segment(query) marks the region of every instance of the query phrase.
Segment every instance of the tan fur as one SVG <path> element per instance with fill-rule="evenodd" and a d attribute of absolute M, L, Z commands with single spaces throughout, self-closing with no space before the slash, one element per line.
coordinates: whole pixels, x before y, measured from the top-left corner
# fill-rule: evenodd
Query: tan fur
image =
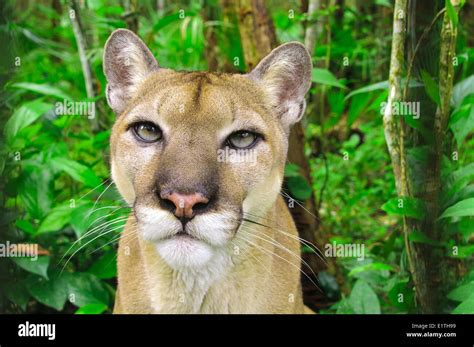
<path fill-rule="evenodd" d="M 122 196 L 133 208 L 120 241 L 118 253 L 118 285 L 114 313 L 305 313 L 300 284 L 300 246 L 296 228 L 280 192 L 288 144 L 289 127 L 301 117 L 304 106 L 304 94 L 309 87 L 310 58 L 302 46 L 294 43 L 278 48 L 249 75 L 236 75 L 201 72 L 177 72 L 160 68 L 144 44 L 131 32 L 120 30 L 112 35 L 105 48 L 104 70 L 108 79 L 108 101 L 118 116 L 111 135 L 111 162 L 113 179 Z M 169 212 L 163 210 L 155 191 L 162 189 L 173 189 L 188 193 L 201 189 L 211 192 L 215 202 L 209 211 L 197 216 L 187 224 L 193 239 L 189 242 L 176 241 L 177 219 Z M 256 163 L 218 162 L 216 152 L 225 146 L 225 140 L 233 131 L 252 130 L 264 135 L 255 147 Z M 139 144 L 129 128 L 137 121 L 154 122 L 163 130 L 163 141 L 151 144 Z M 132 55 L 132 63 L 124 63 L 128 53 Z"/>

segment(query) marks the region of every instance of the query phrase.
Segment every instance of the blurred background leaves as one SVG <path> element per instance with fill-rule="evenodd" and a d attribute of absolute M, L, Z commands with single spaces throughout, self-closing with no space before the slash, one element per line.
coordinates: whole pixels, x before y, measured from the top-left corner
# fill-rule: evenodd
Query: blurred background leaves
<path fill-rule="evenodd" d="M 2 84 L 0 119 L 3 131 L 0 149 L 1 199 L 0 242 L 37 243 L 43 252 L 36 262 L 26 258 L 0 258 L 0 312 L 10 312 L 99 314 L 112 312 L 116 279 L 116 245 L 129 210 L 111 182 L 109 174 L 109 134 L 115 117 L 106 105 L 104 91 L 106 83 L 102 68 L 103 45 L 113 29 L 127 27 L 137 32 L 151 49 L 161 66 L 181 70 L 215 70 L 229 72 L 246 72 L 247 68 L 236 18 L 239 14 L 227 0 L 173 1 L 94 0 L 74 1 L 56 0 L 30 1 L 3 1 L 0 32 L 3 48 L 1 60 Z M 291 197 L 300 202 L 314 198 L 316 205 L 315 218 L 321 221 L 314 232 L 322 252 L 325 244 L 364 244 L 366 259 L 341 258 L 331 259 L 329 268 L 319 271 L 318 280 L 324 294 L 305 285 L 305 302 L 320 313 L 398 313 L 417 312 L 401 227 L 401 216 L 422 219 L 426 209 L 422 201 L 406 197 L 400 206 L 384 136 L 380 106 L 387 96 L 393 1 L 332 0 L 322 1 L 319 9 L 308 15 L 308 1 L 270 1 L 266 3 L 279 41 L 304 40 L 306 26 L 316 23 L 318 33 L 312 54 L 314 65 L 311 88 L 304 125 L 304 148 L 310 171 L 310 181 L 306 178 L 302 167 L 290 162 L 285 169 L 286 186 Z M 445 249 L 458 247 L 457 259 L 464 258 L 463 276 L 447 296 L 446 312 L 474 313 L 474 273 L 472 269 L 473 242 L 474 154 L 474 56 L 472 28 L 474 9 L 467 4 L 459 15 L 458 58 L 449 127 L 459 151 L 458 161 L 445 160 L 443 170 L 443 221 L 448 238 L 443 245 L 418 231 L 413 233 L 411 241 Z M 427 58 L 420 79 L 410 80 L 410 88 L 423 88 L 431 99 L 439 103 L 438 84 L 429 67 L 438 63 L 435 58 Z M 74 5 L 80 22 L 93 80 L 85 80 L 70 15 Z M 56 113 L 56 103 L 72 102 L 95 101 L 96 125 L 85 115 Z M 418 146 L 409 152 L 410 170 L 422 172 L 427 149 Z M 86 93 L 87 83 L 92 83 L 94 98 Z M 423 136 L 423 127 L 406 119 Z"/>

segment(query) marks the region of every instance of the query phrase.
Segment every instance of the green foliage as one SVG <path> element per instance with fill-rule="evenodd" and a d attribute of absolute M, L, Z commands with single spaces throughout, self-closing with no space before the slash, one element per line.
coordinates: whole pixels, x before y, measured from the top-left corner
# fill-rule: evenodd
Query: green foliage
<path fill-rule="evenodd" d="M 350 306 L 356 314 L 380 314 L 381 310 L 379 300 L 376 294 L 368 284 L 363 280 L 358 280 L 355 284 L 348 300 Z"/>
<path fill-rule="evenodd" d="M 312 70 L 312 82 L 315 83 L 341 88 L 345 88 L 345 86 L 328 70 L 326 69 L 314 68 Z"/>
<path fill-rule="evenodd" d="M 13 258 L 13 260 L 18 266 L 27 271 L 31 273 L 39 275 L 43 277 L 47 280 L 49 279 L 47 274 L 48 268 L 50 262 L 50 258 L 46 256 L 41 256 L 37 259 L 33 258 Z"/>
<path fill-rule="evenodd" d="M 313 192 L 311 187 L 305 177 L 301 175 L 300 168 L 295 164 L 287 164 L 285 168 L 285 176 L 287 185 L 291 196 L 298 200 L 306 200 L 310 198 Z"/>
<path fill-rule="evenodd" d="M 451 300 L 457 305 L 452 312 L 456 314 L 472 314 L 474 311 L 474 272 L 471 271 L 464 280 L 460 282 L 459 286 L 451 291 L 447 296 Z"/>
<path fill-rule="evenodd" d="M 406 216 L 412 218 L 418 219 L 422 220 L 425 215 L 425 208 L 424 203 L 422 200 L 410 197 L 400 197 L 391 199 L 380 208 L 389 214 L 394 215 Z"/>
<path fill-rule="evenodd" d="M 57 112 L 56 103 L 87 100 L 75 41 L 67 11 L 58 14 L 41 5 L 32 5 L 25 12 L 15 14 L 15 23 L 0 29 L 8 32 L 13 39 L 10 45 L 16 56 L 21 57 L 21 67 L 15 67 L 1 100 L 2 104 L 0 119 L 3 125 L 2 147 L 0 164 L 3 178 L 1 184 L 2 216 L 11 216 L 8 220 L 3 218 L 0 242 L 7 240 L 13 243 L 36 244 L 46 252 L 35 260 L 28 258 L 13 258 L 2 261 L 0 268 L 2 287 L 0 291 L 0 312 L 47 312 L 51 310 L 74 312 L 79 307 L 79 312 L 90 313 L 110 312 L 112 308 L 116 273 L 114 249 L 129 210 L 121 205 L 121 199 L 110 183 L 108 164 L 108 136 L 115 116 L 108 110 L 103 92 L 105 84 L 101 66 L 101 45 L 114 28 L 125 25 L 118 19 L 121 13 L 110 7 L 107 11 L 83 12 L 86 27 L 93 28 L 99 39 L 88 52 L 94 74 L 102 86 L 95 101 L 101 129 L 95 133 L 91 132 L 91 125 L 87 116 L 76 114 L 64 115 Z M 29 15 L 31 11 L 37 11 L 42 17 Z M 52 19 L 59 20 L 57 27 L 52 26 Z M 188 33 L 196 27 L 187 29 Z"/>
<path fill-rule="evenodd" d="M 470 198 L 458 202 L 454 205 L 447 208 L 439 218 L 456 217 L 474 216 L 474 198 Z"/>
<path fill-rule="evenodd" d="M 440 102 L 439 89 L 438 85 L 434 80 L 429 74 L 429 73 L 424 70 L 421 71 L 421 76 L 427 93 L 432 100 L 438 105 L 440 105 Z"/>
<path fill-rule="evenodd" d="M 2 214 L 0 240 L 39 244 L 45 252 L 36 262 L 26 258 L 5 259 L 0 265 L 0 312 L 63 312 L 81 314 L 111 313 L 116 282 L 116 243 L 129 212 L 110 181 L 108 140 L 115 117 L 107 106 L 104 93 L 106 81 L 102 69 L 103 44 L 113 29 L 127 27 L 127 10 L 116 1 L 84 1 L 81 14 L 89 47 L 87 53 L 95 80 L 96 98 L 87 100 L 76 43 L 64 2 L 60 13 L 43 4 L 29 3 L 14 13 L 13 21 L 0 28 L 11 40 L 7 51 L 21 58 L 21 66 L 10 66 L 4 74 L 9 78 L 1 98 L 0 121 L 3 126 L 0 161 Z M 337 9 L 333 6 L 318 11 L 314 18 L 326 22 L 331 34 L 319 36 L 312 58 L 316 66 L 312 71 L 312 85 L 305 120 L 306 150 L 310 163 L 313 186 L 307 181 L 296 164 L 286 164 L 284 175 L 289 194 L 297 200 L 316 199 L 322 224 L 318 233 L 327 236 L 329 242 L 364 245 L 364 259 L 337 258 L 338 276 L 327 273 L 319 274 L 326 293 L 336 302 L 342 286 L 342 299 L 323 312 L 340 313 L 416 313 L 413 283 L 410 275 L 402 230 L 403 218 L 419 221 L 426 217 L 427 209 L 422 198 L 397 197 L 392 170 L 383 132 L 381 106 L 388 96 L 388 59 L 390 55 L 391 16 L 385 14 L 392 8 L 391 1 L 379 0 L 370 5 L 345 3 L 341 18 L 336 16 Z M 459 252 L 450 259 L 472 261 L 474 188 L 474 77 L 473 73 L 474 50 L 459 38 L 457 56 L 461 64 L 456 68 L 448 135 L 456 142 L 459 159 L 445 158 L 442 169 L 443 185 L 439 219 L 447 240 L 433 240 L 419 230 L 412 230 L 408 241 L 446 250 L 456 246 Z M 166 1 L 165 11 L 156 11 L 154 1 L 142 1 L 139 8 L 138 33 L 151 48 L 161 66 L 179 70 L 202 70 L 207 68 L 208 28 L 216 35 L 215 50 L 218 56 L 218 69 L 233 72 L 246 71 L 238 29 L 215 3 L 216 18 L 204 19 L 203 2 L 193 2 L 185 6 L 185 19 L 180 17 L 181 4 Z M 277 3 L 269 5 L 279 41 L 303 40 L 303 26 L 310 17 L 296 11 L 293 3 Z M 427 143 L 416 143 L 407 150 L 407 159 L 416 178 L 425 169 L 434 148 L 429 140 L 432 125 L 404 117 L 408 131 L 416 131 Z M 454 313 L 474 313 L 473 278 L 472 271 L 448 295 Z M 99 124 L 98 132 L 92 132 L 90 120 L 84 115 L 60 115 L 55 105 L 67 101 L 94 101 Z M 427 66 L 419 77 L 413 76 L 408 85 L 410 91 L 421 89 L 439 105 L 438 79 Z M 464 28 L 456 9 L 447 0 L 446 7 L 450 19 L 462 34 Z M 290 19 L 289 10 L 296 12 Z"/>
<path fill-rule="evenodd" d="M 7 143 L 11 143 L 18 133 L 21 130 L 29 125 L 35 121 L 40 117 L 47 111 L 52 108 L 52 105 L 45 103 L 40 99 L 37 99 L 30 102 L 27 102 L 14 111 L 13 115 L 9 119 L 5 125 L 4 129 L 4 133 Z"/>
<path fill-rule="evenodd" d="M 458 24 L 459 19 L 458 18 L 458 14 L 456 10 L 452 4 L 450 0 L 445 0 L 446 11 L 447 11 L 449 17 L 451 22 L 452 22 L 453 26 L 457 26 Z"/>

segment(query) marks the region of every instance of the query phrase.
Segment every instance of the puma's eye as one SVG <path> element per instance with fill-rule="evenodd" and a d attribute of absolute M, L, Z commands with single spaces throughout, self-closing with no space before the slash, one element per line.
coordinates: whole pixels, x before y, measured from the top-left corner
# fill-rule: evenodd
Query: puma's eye
<path fill-rule="evenodd" d="M 244 149 L 252 147 L 257 141 L 259 137 L 259 135 L 255 133 L 248 131 L 239 131 L 230 135 L 227 140 L 227 145 L 233 148 L 238 149 Z"/>
<path fill-rule="evenodd" d="M 159 141 L 162 137 L 162 133 L 159 127 L 156 125 L 150 122 L 141 122 L 133 125 L 133 130 L 135 134 L 138 138 L 141 141 L 149 143 Z"/>

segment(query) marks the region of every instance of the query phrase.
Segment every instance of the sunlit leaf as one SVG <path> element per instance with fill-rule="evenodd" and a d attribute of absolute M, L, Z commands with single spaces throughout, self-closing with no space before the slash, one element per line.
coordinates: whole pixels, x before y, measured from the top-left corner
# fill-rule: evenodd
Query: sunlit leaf
<path fill-rule="evenodd" d="M 34 257 L 26 257 L 12 258 L 13 261 L 20 267 L 27 271 L 41 276 L 46 279 L 48 279 L 48 273 L 47 275 L 50 259 L 48 256 L 39 256 L 35 259 Z"/>
<path fill-rule="evenodd" d="M 57 231 L 61 229 L 67 224 L 69 223 L 72 211 L 72 208 L 67 205 L 63 206 L 59 206 L 51 210 L 49 214 L 46 217 L 41 223 L 38 230 L 37 234 L 40 234 Z"/>
<path fill-rule="evenodd" d="M 472 293 L 469 297 L 458 306 L 451 312 L 454 314 L 474 314 L 474 293 Z"/>
<path fill-rule="evenodd" d="M 79 308 L 75 313 L 76 314 L 100 314 L 107 310 L 108 306 L 104 304 L 89 304 Z"/>
<path fill-rule="evenodd" d="M 460 201 L 454 205 L 449 207 L 444 211 L 440 217 L 441 218 L 453 217 L 474 216 L 474 198 L 471 198 Z"/>
<path fill-rule="evenodd" d="M 13 139 L 21 129 L 22 129 L 34 122 L 46 112 L 52 108 L 52 105 L 46 103 L 39 99 L 33 101 L 25 103 L 14 111 L 13 115 L 9 118 L 5 125 L 4 130 L 4 134 L 8 143 L 11 143 Z"/>
<path fill-rule="evenodd" d="M 425 214 L 425 206 L 422 200 L 410 197 L 400 197 L 391 199 L 380 208 L 389 214 L 405 216 L 412 218 L 419 219 L 423 219 Z"/>
<path fill-rule="evenodd" d="M 46 83 L 42 84 L 33 83 L 27 82 L 19 82 L 11 85 L 11 87 L 23 89 L 44 95 L 53 96 L 60 99 L 72 99 L 72 97 L 58 88 Z"/>
<path fill-rule="evenodd" d="M 320 84 L 332 86 L 340 88 L 346 88 L 328 69 L 313 68 L 312 73 L 312 82 L 317 83 L 315 84 Z"/>

